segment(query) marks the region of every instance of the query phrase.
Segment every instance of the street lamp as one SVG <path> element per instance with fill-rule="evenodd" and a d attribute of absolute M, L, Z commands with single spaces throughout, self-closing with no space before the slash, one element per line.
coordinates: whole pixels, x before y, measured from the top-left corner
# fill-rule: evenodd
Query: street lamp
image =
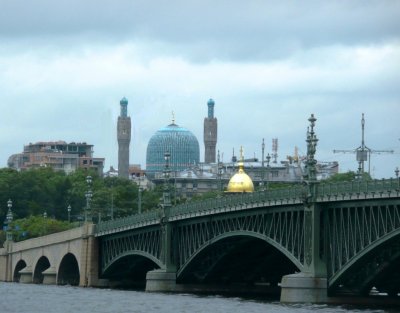
<path fill-rule="evenodd" d="M 400 172 L 398 167 L 396 167 L 395 174 L 398 182 L 398 186 L 400 187 L 399 172 Z"/>
<path fill-rule="evenodd" d="M 114 184 L 114 180 L 112 177 L 111 182 L 111 204 L 110 213 L 109 215 L 112 221 L 114 218 L 114 195 L 113 190 Z"/>
<path fill-rule="evenodd" d="M 68 215 L 68 222 L 70 222 L 71 216 L 71 205 L 68 205 L 67 209 Z"/>
<path fill-rule="evenodd" d="M 263 190 L 264 188 L 264 175 L 265 177 L 264 168 L 264 158 L 265 144 L 264 139 L 263 137 L 262 144 L 262 158 L 261 156 L 262 163 L 262 167 L 261 180 L 261 184 Z"/>
<path fill-rule="evenodd" d="M 218 164 L 217 162 L 218 169 L 217 167 L 218 175 L 218 187 L 219 191 L 222 191 L 223 190 L 222 185 L 222 166 L 220 158 L 220 152 L 218 149 Z"/>
<path fill-rule="evenodd" d="M 13 239 L 12 234 L 12 230 L 11 223 L 13 219 L 12 206 L 12 202 L 10 198 L 7 202 L 8 210 L 6 217 L 6 227 L 7 225 L 6 232 L 6 240 L 8 241 L 12 241 Z"/>
<path fill-rule="evenodd" d="M 87 176 L 86 178 L 87 186 L 87 190 L 85 194 L 86 200 L 85 217 L 85 223 L 87 223 L 89 219 L 90 211 L 89 213 L 90 207 L 90 203 L 92 196 L 93 195 L 91 190 L 92 178 L 91 176 Z"/>
<path fill-rule="evenodd" d="M 164 209 L 165 209 L 171 205 L 170 199 L 169 180 L 169 170 L 170 154 L 169 152 L 165 152 L 164 157 L 165 161 L 164 176 L 164 188 L 163 197 Z"/>
<path fill-rule="evenodd" d="M 268 186 L 269 176 L 270 163 L 271 157 L 269 153 L 268 153 L 266 157 L 267 165 L 267 171 L 266 186 L 266 190 L 268 190 Z"/>
<path fill-rule="evenodd" d="M 138 214 L 141 214 L 141 206 L 142 202 L 141 198 L 142 188 L 139 182 L 138 195 Z"/>

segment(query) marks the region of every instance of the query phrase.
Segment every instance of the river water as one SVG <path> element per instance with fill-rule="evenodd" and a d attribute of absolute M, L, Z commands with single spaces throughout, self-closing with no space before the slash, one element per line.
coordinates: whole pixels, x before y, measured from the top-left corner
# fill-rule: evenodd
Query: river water
<path fill-rule="evenodd" d="M 169 294 L 105 289 L 85 288 L 66 286 L 54 286 L 11 283 L 0 283 L 0 313 L 7 313 L 127 313 L 135 312 L 142 313 L 164 312 L 169 313 L 195 313 L 199 312 L 216 313 L 228 312 L 233 313 L 251 313 L 255 312 L 282 313 L 303 313 L 308 312 L 331 313 L 344 312 L 348 313 L 373 312 L 385 313 L 400 312 L 393 308 L 379 308 L 336 306 L 303 304 L 299 305 L 285 305 L 275 302 L 264 300 L 252 300 L 235 297 L 209 296 L 198 296 L 190 294 Z"/>

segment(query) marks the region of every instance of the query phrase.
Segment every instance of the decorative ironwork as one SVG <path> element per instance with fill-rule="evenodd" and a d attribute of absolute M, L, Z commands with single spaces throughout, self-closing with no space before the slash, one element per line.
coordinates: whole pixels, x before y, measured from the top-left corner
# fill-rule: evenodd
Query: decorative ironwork
<path fill-rule="evenodd" d="M 182 223 L 178 223 L 175 227 L 173 234 L 172 240 L 177 243 L 177 253 L 176 266 L 181 273 L 185 268 L 198 253 L 219 238 L 226 237 L 232 235 L 248 235 L 257 237 L 270 243 L 276 247 L 285 254 L 302 270 L 304 262 L 304 211 L 301 205 L 296 206 L 275 208 L 261 208 L 257 211 L 228 214 L 209 219 L 202 218 Z"/>
<path fill-rule="evenodd" d="M 107 221 L 103 221 L 96 225 L 96 236 L 98 237 L 120 232 L 135 229 L 144 227 L 158 224 L 160 221 L 160 212 L 157 210 L 145 212 L 139 215 L 133 215 L 126 217 Z"/>
<path fill-rule="evenodd" d="M 326 222 L 328 254 L 329 254 L 328 273 L 331 285 L 335 283 L 350 267 L 367 253 L 381 244 L 395 236 L 400 235 L 400 198 L 392 200 L 349 202 L 345 203 L 341 202 L 334 202 L 325 209 L 323 214 L 327 215 Z"/>
<path fill-rule="evenodd" d="M 317 162 L 314 157 L 316 152 L 316 148 L 318 140 L 314 131 L 315 123 L 317 119 L 314 116 L 314 114 L 311 114 L 310 118 L 308 119 L 310 123 L 310 126 L 307 131 L 307 140 L 306 138 L 307 146 L 307 157 L 306 161 L 305 170 L 304 180 L 309 182 L 310 181 L 316 181 L 316 164 Z"/>
<path fill-rule="evenodd" d="M 261 206 L 272 206 L 303 203 L 305 189 L 301 186 L 295 186 L 290 188 L 270 190 L 268 192 L 260 191 L 249 194 L 241 194 L 227 195 L 201 201 L 195 201 L 171 207 L 170 212 L 170 221 L 178 220 L 200 216 L 209 215 L 260 207 Z M 350 200 L 396 198 L 400 197 L 400 191 L 398 187 L 398 183 L 396 179 L 383 180 L 361 181 L 322 184 L 317 185 L 317 203 L 326 202 Z M 104 221 L 98 224 L 96 230 L 96 235 L 100 236 L 112 233 L 159 223 L 160 213 L 158 210 L 154 210 L 110 221 Z"/>
<path fill-rule="evenodd" d="M 322 183 L 317 186 L 317 198 L 318 202 L 324 202 L 349 200 L 364 199 L 369 199 L 396 198 L 400 196 L 400 192 L 396 179 L 383 179 L 381 180 L 377 180 L 365 181 L 367 180 L 358 181 L 331 183 L 326 184 Z"/>
<path fill-rule="evenodd" d="M 101 239 L 101 265 L 102 273 L 113 263 L 121 257 L 130 254 L 145 254 L 150 257 L 160 266 L 161 262 L 156 262 L 161 259 L 161 251 L 162 249 L 161 244 L 162 238 L 161 229 L 158 227 L 150 227 L 152 228 L 138 229 L 103 237 Z"/>
<path fill-rule="evenodd" d="M 363 258 L 371 251 L 378 251 L 388 241 L 395 236 L 400 235 L 400 193 L 397 179 L 390 180 L 360 181 L 315 185 L 315 199 L 310 207 L 303 202 L 304 191 L 308 194 L 307 186 L 297 186 L 285 189 L 255 192 L 251 194 L 236 194 L 184 204 L 169 208 L 169 213 L 158 210 L 101 223 L 96 226 L 96 236 L 101 238 L 102 271 L 121 257 L 128 254 L 139 254 L 150 258 L 161 267 L 165 267 L 168 262 L 176 269 L 179 276 L 203 250 L 223 238 L 231 236 L 252 236 L 266 241 L 286 255 L 301 270 L 314 266 L 313 257 L 327 261 L 329 285 L 333 288 L 353 271 L 353 265 Z M 307 227 L 312 219 L 312 208 L 317 205 L 320 213 L 319 229 L 314 231 L 314 235 L 319 234 L 319 251 L 309 250 L 314 244 L 311 234 L 312 228 Z M 373 275 L 378 270 L 372 263 L 376 261 L 363 262 L 363 269 L 358 268 L 357 281 L 368 280 L 361 275 Z M 167 239 L 165 226 L 169 224 L 171 237 Z M 216 262 L 220 256 L 216 255 L 210 262 Z M 163 244 L 168 246 L 164 256 Z"/>

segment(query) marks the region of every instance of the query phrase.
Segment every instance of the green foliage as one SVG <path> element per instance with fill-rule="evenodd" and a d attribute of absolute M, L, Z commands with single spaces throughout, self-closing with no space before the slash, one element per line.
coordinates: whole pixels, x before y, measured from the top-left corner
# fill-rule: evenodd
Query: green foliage
<path fill-rule="evenodd" d="M 115 177 L 99 177 L 96 172 L 82 169 L 68 175 L 60 171 L 55 171 L 50 168 L 41 168 L 18 172 L 4 167 L 0 172 L 0 222 L 4 222 L 7 211 L 7 202 L 10 198 L 13 202 L 12 210 L 14 219 L 22 219 L 32 216 L 42 216 L 45 211 L 49 220 L 68 220 L 68 205 L 72 206 L 70 216 L 72 221 L 83 220 L 86 204 L 85 193 L 88 189 L 86 178 L 89 174 L 93 177 L 91 188 L 93 196 L 90 205 L 92 217 L 96 221 L 99 215 L 104 219 L 110 218 L 111 208 L 113 208 L 114 218 L 138 213 L 138 198 L 139 190 L 137 185 L 132 181 Z M 153 190 L 146 190 L 141 192 L 142 206 L 142 211 L 150 210 L 158 206 L 162 193 L 161 189 L 157 187 Z M 52 229 L 52 224 L 48 224 L 48 229 Z M 39 234 L 37 230 L 34 234 Z"/>
<path fill-rule="evenodd" d="M 19 241 L 37 237 L 46 235 L 67 230 L 75 226 L 74 225 L 65 221 L 56 220 L 51 218 L 45 218 L 42 216 L 28 216 L 30 217 L 15 220 L 11 223 L 10 228 L 13 234 L 13 241 Z M 5 231 L 3 230 L 0 234 L 0 241 L 4 243 L 5 237 Z"/>
<path fill-rule="evenodd" d="M 347 181 L 347 182 L 356 180 L 358 178 L 356 173 L 352 171 L 349 171 L 345 173 L 339 173 L 335 174 L 328 178 L 322 181 L 325 182 L 343 182 Z M 368 173 L 364 173 L 362 176 L 362 180 L 372 180 L 371 176 Z"/>
<path fill-rule="evenodd" d="M 50 234 L 67 230 L 73 227 L 73 224 L 67 222 L 54 219 L 50 218 L 45 218 L 41 216 L 30 216 L 30 217 L 17 220 L 13 221 L 12 226 L 14 234 L 14 240 L 17 241 L 36 237 Z"/>
<path fill-rule="evenodd" d="M 223 196 L 224 194 L 224 192 L 220 191 L 209 191 L 202 194 L 198 194 L 193 196 L 190 201 L 207 200 L 205 199 L 215 198 L 219 196 Z"/>
<path fill-rule="evenodd" d="M 268 184 L 266 184 L 263 186 L 257 185 L 259 186 L 255 186 L 255 190 L 258 191 L 265 190 L 266 188 L 269 190 L 285 188 L 290 188 L 295 186 L 299 184 L 300 183 L 286 182 L 268 182 Z"/>

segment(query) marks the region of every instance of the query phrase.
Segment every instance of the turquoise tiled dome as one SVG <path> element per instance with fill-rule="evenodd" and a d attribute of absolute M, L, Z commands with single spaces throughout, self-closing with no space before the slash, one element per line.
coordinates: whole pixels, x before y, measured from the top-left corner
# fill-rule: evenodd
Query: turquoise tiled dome
<path fill-rule="evenodd" d="M 147 146 L 146 161 L 146 171 L 150 174 L 156 172 L 161 172 L 164 170 L 165 162 L 164 156 L 165 152 L 170 152 L 170 170 L 174 171 L 178 171 L 186 169 L 192 165 L 199 163 L 199 144 L 197 139 L 192 132 L 173 123 L 158 130 L 151 138 Z"/>

